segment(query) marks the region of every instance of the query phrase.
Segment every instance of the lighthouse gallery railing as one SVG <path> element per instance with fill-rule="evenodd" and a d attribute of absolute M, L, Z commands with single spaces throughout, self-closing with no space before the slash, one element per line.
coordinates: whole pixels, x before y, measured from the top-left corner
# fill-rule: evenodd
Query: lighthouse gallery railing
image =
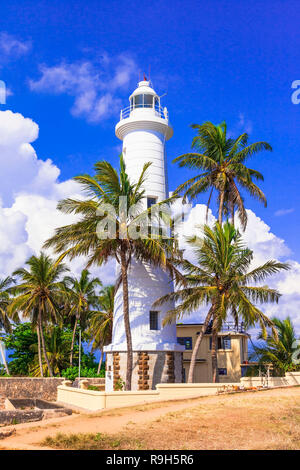
<path fill-rule="evenodd" d="M 157 117 L 164 119 L 168 121 L 168 112 L 166 107 L 162 108 L 161 106 L 157 106 L 153 107 L 152 105 L 141 104 L 139 105 L 129 106 L 125 108 L 120 111 L 120 120 L 125 119 L 130 117 L 131 113 L 135 110 L 140 108 L 144 108 L 153 109 Z"/>

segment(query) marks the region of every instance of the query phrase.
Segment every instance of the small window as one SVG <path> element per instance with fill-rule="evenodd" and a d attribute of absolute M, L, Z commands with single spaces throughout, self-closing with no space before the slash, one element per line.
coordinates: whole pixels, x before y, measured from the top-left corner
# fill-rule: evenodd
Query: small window
<path fill-rule="evenodd" d="M 192 337 L 178 337 L 177 339 L 177 343 L 184 346 L 186 350 L 192 350 Z"/>
<path fill-rule="evenodd" d="M 218 368 L 218 373 L 219 375 L 223 375 L 223 376 L 227 375 L 227 368 Z"/>
<path fill-rule="evenodd" d="M 153 197 L 147 197 L 147 206 L 148 210 L 150 208 L 157 203 L 157 198 Z"/>
<path fill-rule="evenodd" d="M 150 311 L 149 319 L 150 329 L 151 330 L 158 330 L 158 312 L 156 311 Z"/>
<path fill-rule="evenodd" d="M 232 338 L 228 337 L 220 336 L 222 337 L 218 337 L 218 349 L 229 350 L 231 349 L 231 339 Z M 212 349 L 212 338 L 210 338 L 210 349 Z"/>
<path fill-rule="evenodd" d="M 224 349 L 227 350 L 225 349 L 230 350 L 231 348 L 231 338 L 225 337 L 223 337 L 223 349 Z"/>

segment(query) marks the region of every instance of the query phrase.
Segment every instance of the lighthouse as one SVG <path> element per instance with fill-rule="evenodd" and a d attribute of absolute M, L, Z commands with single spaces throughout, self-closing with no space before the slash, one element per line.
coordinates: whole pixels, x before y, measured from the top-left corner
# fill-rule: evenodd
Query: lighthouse
<path fill-rule="evenodd" d="M 129 313 L 132 338 L 133 356 L 132 390 L 142 390 L 155 389 L 156 384 L 182 382 L 182 352 L 184 347 L 177 343 L 175 323 L 163 325 L 163 321 L 167 312 L 175 306 L 170 302 L 158 307 L 154 306 L 155 301 L 162 296 L 173 290 L 173 284 L 167 272 L 148 263 L 144 263 L 133 259 L 128 269 Z M 173 135 L 173 130 L 170 124 L 167 108 L 162 108 L 159 97 L 146 79 L 138 83 L 136 90 L 129 96 L 129 106 L 122 110 L 120 114 L 120 120 L 117 124 L 115 130 L 116 135 L 123 143 L 122 151 L 127 173 L 132 182 L 137 182 L 144 165 L 148 162 L 152 163 L 147 171 L 147 175 L 143 188 L 145 192 L 144 209 L 149 208 L 153 205 L 164 200 L 168 197 L 168 185 L 166 155 L 165 147 L 166 143 Z M 106 356 L 106 391 L 114 391 L 126 376 L 127 348 L 123 314 L 123 306 L 122 285 L 115 296 L 112 343 L 105 348 Z"/>

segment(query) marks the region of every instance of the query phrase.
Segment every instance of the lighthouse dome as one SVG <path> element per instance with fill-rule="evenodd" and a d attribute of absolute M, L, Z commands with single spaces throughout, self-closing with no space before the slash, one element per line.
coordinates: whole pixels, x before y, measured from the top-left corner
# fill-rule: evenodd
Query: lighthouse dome
<path fill-rule="evenodd" d="M 160 106 L 160 101 L 158 96 L 152 87 L 150 87 L 150 82 L 146 80 L 138 82 L 138 86 L 129 98 L 130 104 L 131 109 L 142 108 L 156 108 Z"/>
<path fill-rule="evenodd" d="M 120 111 L 120 121 L 117 123 L 115 131 L 118 138 L 123 139 L 125 135 L 134 130 L 145 130 L 159 132 L 168 141 L 174 133 L 169 121 L 168 111 L 166 107 L 162 108 L 160 102 L 160 98 L 155 91 L 150 85 L 150 81 L 144 80 L 139 82 L 137 87 L 130 96 L 129 99 L 130 105 Z"/>

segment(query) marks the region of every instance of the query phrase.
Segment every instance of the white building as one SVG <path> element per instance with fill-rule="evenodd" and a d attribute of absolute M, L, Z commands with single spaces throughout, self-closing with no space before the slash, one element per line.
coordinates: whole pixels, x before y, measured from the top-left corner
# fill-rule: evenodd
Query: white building
<path fill-rule="evenodd" d="M 150 265 L 133 260 L 128 274 L 129 296 L 129 309 L 133 348 L 133 361 L 132 390 L 145 390 L 154 388 L 157 383 L 182 382 L 182 352 L 184 347 L 178 344 L 176 338 L 176 323 L 162 327 L 163 318 L 172 305 L 166 304 L 158 308 L 153 307 L 154 302 L 174 288 L 167 273 Z M 153 162 L 147 171 L 147 178 L 144 185 L 146 195 L 145 200 L 145 207 L 168 198 L 168 187 L 165 143 L 173 136 L 173 130 L 169 122 L 167 109 L 160 106 L 160 98 L 150 86 L 149 82 L 145 80 L 139 83 L 137 88 L 129 98 L 130 106 L 121 111 L 120 120 L 116 126 L 115 131 L 118 138 L 123 141 L 123 154 L 127 172 L 131 181 L 136 182 L 146 162 Z M 127 348 L 123 314 L 122 286 L 116 294 L 115 303 L 112 344 L 105 348 L 107 354 L 106 365 L 106 391 L 112 390 L 117 382 L 121 379 L 125 381 L 127 357 Z"/>

